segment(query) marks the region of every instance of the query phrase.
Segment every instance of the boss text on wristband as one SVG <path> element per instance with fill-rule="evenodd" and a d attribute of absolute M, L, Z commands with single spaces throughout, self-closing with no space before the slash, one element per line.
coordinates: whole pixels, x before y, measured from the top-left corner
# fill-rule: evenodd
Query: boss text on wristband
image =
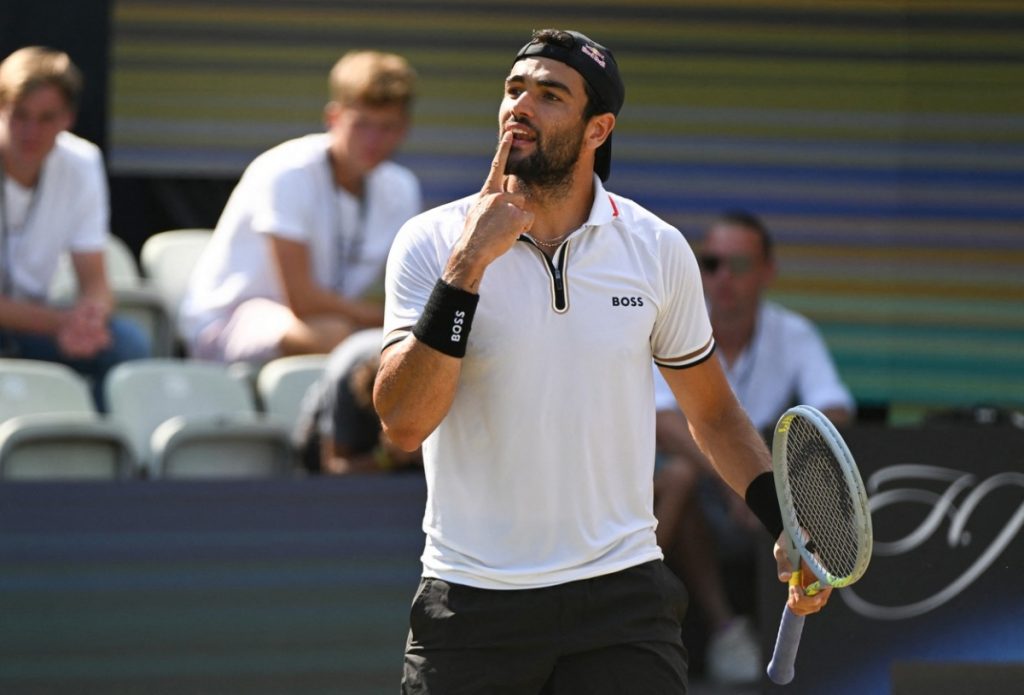
<path fill-rule="evenodd" d="M 413 335 L 421 342 L 443 353 L 460 359 L 465 356 L 468 336 L 477 304 L 479 300 L 479 295 L 454 287 L 439 278 L 420 317 L 413 328 Z"/>

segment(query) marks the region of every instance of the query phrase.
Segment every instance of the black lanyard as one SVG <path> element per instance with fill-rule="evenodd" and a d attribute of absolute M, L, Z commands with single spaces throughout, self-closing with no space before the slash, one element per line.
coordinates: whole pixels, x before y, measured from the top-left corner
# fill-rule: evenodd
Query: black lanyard
<path fill-rule="evenodd" d="M 358 207 L 357 218 L 355 227 L 351 234 L 345 234 L 344 223 L 341 207 L 342 203 L 340 199 L 341 195 L 352 195 L 348 193 L 343 194 L 336 189 L 333 203 L 337 223 L 336 230 L 338 251 L 336 255 L 341 267 L 335 270 L 341 274 L 336 276 L 335 288 L 342 296 L 348 282 L 348 272 L 357 266 L 361 260 L 365 237 L 367 207 L 365 189 L 362 197 L 355 197 Z"/>

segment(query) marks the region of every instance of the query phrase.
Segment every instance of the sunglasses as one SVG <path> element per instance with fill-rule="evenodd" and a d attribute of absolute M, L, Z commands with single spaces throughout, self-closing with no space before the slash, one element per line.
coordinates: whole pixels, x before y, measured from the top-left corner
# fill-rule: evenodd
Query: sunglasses
<path fill-rule="evenodd" d="M 724 256 L 705 254 L 697 258 L 702 272 L 713 275 L 721 268 L 727 268 L 732 275 L 741 275 L 745 274 L 751 270 L 753 266 L 753 257 L 744 255 Z"/>

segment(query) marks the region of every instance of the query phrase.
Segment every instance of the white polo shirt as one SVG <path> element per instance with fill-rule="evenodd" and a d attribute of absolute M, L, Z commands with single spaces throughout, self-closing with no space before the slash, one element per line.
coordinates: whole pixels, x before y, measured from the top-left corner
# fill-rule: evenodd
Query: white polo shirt
<path fill-rule="evenodd" d="M 732 365 L 723 364 L 727 378 L 735 394 L 756 428 L 761 431 L 771 430 L 785 410 L 794 404 L 806 404 L 822 410 L 833 408 L 855 409 L 855 401 L 841 379 L 821 334 L 809 319 L 774 302 L 764 301 L 759 308 L 754 335 L 750 343 Z M 667 384 L 655 367 L 656 406 L 659 411 L 679 409 L 675 399 Z"/>
<path fill-rule="evenodd" d="M 422 558 L 424 575 L 483 588 L 506 589 L 536 588 L 605 574 L 663 557 L 655 541 L 652 490 L 654 451 L 654 408 L 651 360 L 672 367 L 692 366 L 711 356 L 714 346 L 695 257 L 681 233 L 632 201 L 607 193 L 595 175 L 595 201 L 587 222 L 564 242 L 550 263 L 537 247 L 522 239 L 486 269 L 453 406 L 422 447 L 429 494 L 424 520 L 426 544 Z M 403 227 L 388 258 L 385 346 L 408 335 L 444 268 L 475 195 L 419 215 Z"/>
<path fill-rule="evenodd" d="M 422 209 L 419 183 L 412 171 L 392 162 L 383 162 L 367 174 L 363 202 L 335 185 L 328 157 L 329 133 L 317 133 L 287 141 L 263 153 L 250 164 L 229 199 L 210 242 L 192 274 L 180 314 L 180 329 L 191 345 L 206 326 L 216 320 L 226 320 L 238 305 L 249 299 L 264 298 L 283 303 L 283 291 L 270 255 L 270 234 L 307 244 L 314 281 L 347 297 L 359 297 L 379 280 L 394 236 L 403 223 Z"/>

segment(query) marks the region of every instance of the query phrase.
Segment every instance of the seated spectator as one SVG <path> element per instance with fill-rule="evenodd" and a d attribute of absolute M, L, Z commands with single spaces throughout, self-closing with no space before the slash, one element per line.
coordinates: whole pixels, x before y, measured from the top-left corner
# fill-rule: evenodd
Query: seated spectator
<path fill-rule="evenodd" d="M 257 157 L 248 167 L 226 205 L 211 240 L 194 271 L 180 311 L 180 326 L 189 354 L 204 359 L 259 364 L 282 355 L 329 352 L 353 331 L 382 324 L 383 312 L 380 289 L 387 254 L 398 228 L 421 208 L 420 186 L 413 172 L 389 160 L 408 132 L 414 94 L 415 72 L 401 56 L 361 50 L 347 54 L 332 69 L 329 80 L 331 100 L 323 111 L 328 132 L 308 135 L 284 142 Z"/>
<path fill-rule="evenodd" d="M 98 407 L 102 409 L 102 382 L 107 371 L 117 363 L 149 355 L 149 342 L 141 328 L 127 319 L 111 315 L 115 303 L 105 274 L 104 253 L 109 232 L 109 201 L 102 154 L 95 145 L 67 131 L 73 124 L 82 87 L 81 75 L 66 53 L 32 45 L 13 52 L 0 65 L 0 294 L 0 353 L 6 356 L 64 363 L 90 379 Z M 46 298 L 61 255 L 69 252 L 79 291 L 76 302 L 70 307 L 49 306 Z"/>
<path fill-rule="evenodd" d="M 379 363 L 382 339 L 382 329 L 364 329 L 353 334 L 332 351 L 323 376 L 306 392 L 293 440 L 301 453 L 303 464 L 311 472 L 333 474 L 380 472 L 418 468 L 421 464 L 419 452 L 409 453 L 392 446 L 383 434 L 380 421 L 372 403 L 372 393 Z"/>
<path fill-rule="evenodd" d="M 698 252 L 707 304 L 716 342 L 716 354 L 733 389 L 756 428 L 767 434 L 789 406 L 800 403 L 821 409 L 838 427 L 852 421 L 855 403 L 840 378 L 820 333 L 807 318 L 763 298 L 776 274 L 771 234 L 758 218 L 742 211 L 724 214 L 709 227 Z M 655 367 L 658 448 L 660 457 L 655 479 L 657 535 L 668 562 L 682 574 L 711 630 L 707 653 L 707 668 L 714 681 L 730 683 L 758 680 L 764 668 L 750 621 L 736 615 L 728 600 L 717 567 L 707 567 L 713 535 L 707 521 L 742 547 L 742 536 L 760 528 L 741 498 L 719 482 L 711 463 L 697 447 L 670 390 Z"/>

